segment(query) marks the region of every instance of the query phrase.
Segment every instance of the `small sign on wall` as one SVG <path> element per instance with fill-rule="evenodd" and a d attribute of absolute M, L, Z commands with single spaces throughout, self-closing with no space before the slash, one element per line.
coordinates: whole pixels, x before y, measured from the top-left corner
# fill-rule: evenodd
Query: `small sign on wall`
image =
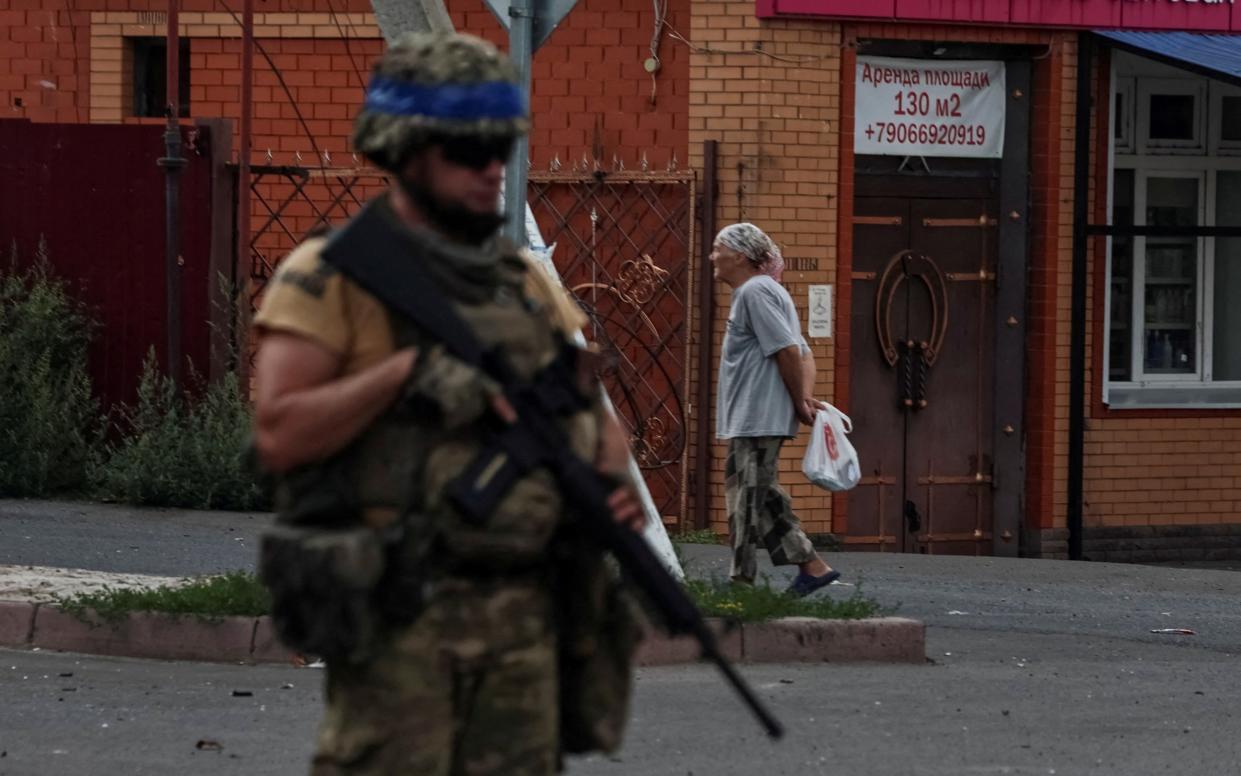
<path fill-rule="evenodd" d="M 885 58 L 859 56 L 856 70 L 855 153 L 870 155 L 945 157 L 1001 158 L 1003 149 L 1006 98 L 1005 63 L 998 61 L 947 61 Z"/>
<path fill-rule="evenodd" d="M 832 334 L 832 285 L 809 285 L 808 322 L 808 335 L 812 338 L 830 338 Z"/>

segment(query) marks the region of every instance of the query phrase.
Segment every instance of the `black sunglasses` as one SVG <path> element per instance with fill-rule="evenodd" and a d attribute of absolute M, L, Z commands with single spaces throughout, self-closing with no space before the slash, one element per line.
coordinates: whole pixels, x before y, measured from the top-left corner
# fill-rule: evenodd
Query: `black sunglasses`
<path fill-rule="evenodd" d="M 473 170 L 482 171 L 496 161 L 507 163 L 512 153 L 514 141 L 510 136 L 489 139 L 473 138 L 446 138 L 438 140 L 435 144 L 440 147 L 443 158 L 450 163 Z"/>

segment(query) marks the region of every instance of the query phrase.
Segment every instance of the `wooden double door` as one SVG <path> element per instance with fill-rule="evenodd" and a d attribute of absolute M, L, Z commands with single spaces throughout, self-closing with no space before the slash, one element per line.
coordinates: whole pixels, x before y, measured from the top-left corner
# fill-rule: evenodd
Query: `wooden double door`
<path fill-rule="evenodd" d="M 995 366 L 995 283 L 998 252 L 998 199 L 988 187 L 946 179 L 937 183 L 924 180 L 909 194 L 894 186 L 896 196 L 859 196 L 854 200 L 850 414 L 854 422 L 853 441 L 861 456 L 863 480 L 848 496 L 846 543 L 851 549 L 952 554 L 992 554 Z"/>

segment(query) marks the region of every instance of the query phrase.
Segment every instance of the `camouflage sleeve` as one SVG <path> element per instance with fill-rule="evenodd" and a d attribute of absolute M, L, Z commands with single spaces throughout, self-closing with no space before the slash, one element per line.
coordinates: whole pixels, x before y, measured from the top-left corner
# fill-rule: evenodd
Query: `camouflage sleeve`
<path fill-rule="evenodd" d="M 449 354 L 442 345 L 435 345 L 419 359 L 406 385 L 405 399 L 411 407 L 434 413 L 448 429 L 457 428 L 475 420 L 489 409 L 491 399 L 500 392 L 498 383 L 478 369 Z"/>

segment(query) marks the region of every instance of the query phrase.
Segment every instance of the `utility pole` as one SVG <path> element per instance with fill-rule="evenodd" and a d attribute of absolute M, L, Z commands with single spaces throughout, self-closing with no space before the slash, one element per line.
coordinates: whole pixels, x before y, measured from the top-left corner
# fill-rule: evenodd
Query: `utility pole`
<path fill-rule="evenodd" d="M 167 16 L 166 51 L 166 127 L 164 135 L 165 156 L 156 163 L 165 169 L 166 180 L 165 203 L 166 207 L 165 240 L 166 339 L 166 370 L 178 390 L 182 387 L 181 284 L 180 226 L 179 175 L 187 162 L 181 155 L 180 104 L 179 83 L 180 77 L 179 0 L 169 0 Z"/>
<path fill-rule="evenodd" d="M 244 0 L 242 16 L 242 37 L 240 135 L 238 157 L 238 175 L 236 185 L 236 254 L 234 266 L 234 282 L 238 284 L 238 304 L 243 312 L 233 321 L 242 331 L 248 331 L 250 315 L 248 281 L 252 259 L 251 234 L 251 174 L 253 98 L 253 61 L 254 47 L 253 28 L 254 0 Z M 238 368 L 241 374 L 248 374 L 248 360 L 243 353 L 238 353 Z"/>
<path fill-rule="evenodd" d="M 526 134 L 516 140 L 513 152 L 506 167 L 504 196 L 505 204 L 505 214 L 504 235 L 518 247 L 527 247 L 528 239 L 525 223 L 529 158 L 529 140 Z M 508 4 L 510 43 L 510 56 L 517 71 L 519 85 L 528 105 L 531 92 L 531 80 L 535 0 L 509 0 Z"/>

